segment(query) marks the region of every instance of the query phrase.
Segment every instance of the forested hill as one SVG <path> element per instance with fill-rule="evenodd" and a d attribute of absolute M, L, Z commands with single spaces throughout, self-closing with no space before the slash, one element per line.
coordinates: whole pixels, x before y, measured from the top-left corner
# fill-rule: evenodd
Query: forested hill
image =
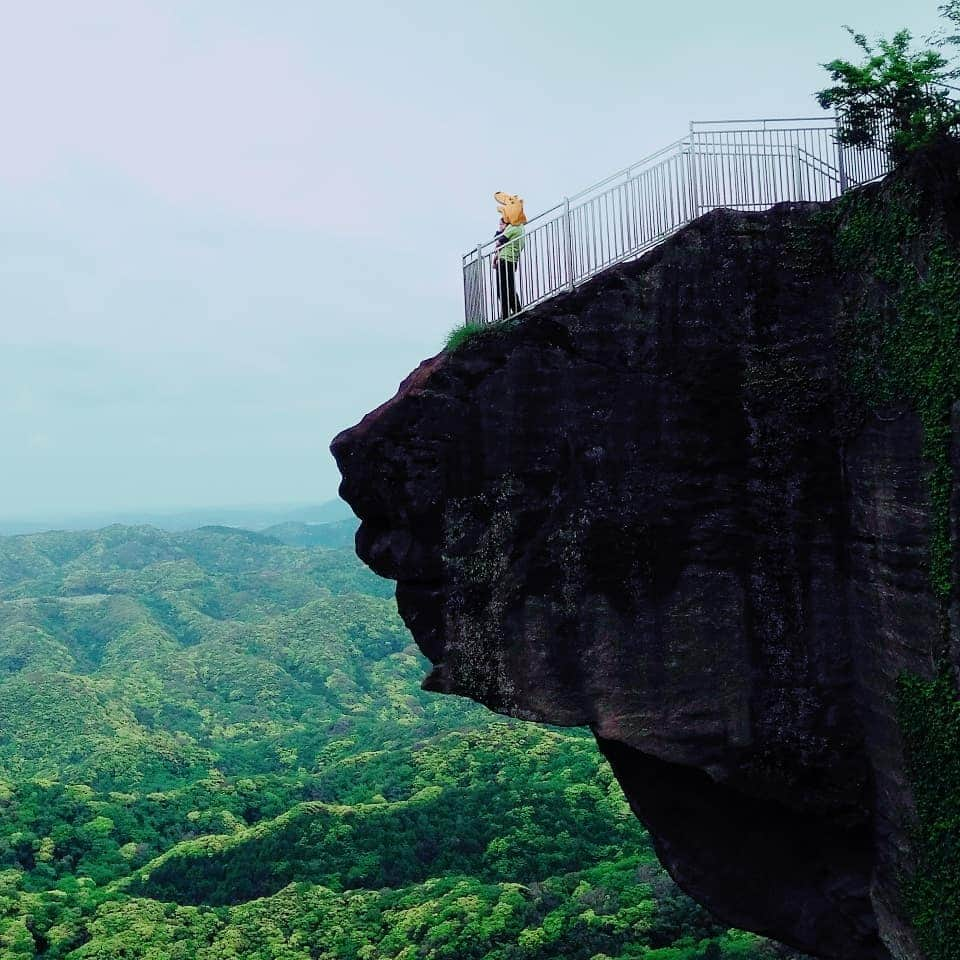
<path fill-rule="evenodd" d="M 352 552 L 351 524 L 286 524 L 257 533 L 218 526 L 175 534 L 142 526 L 0 538 L 0 958 L 165 958 L 305 960 L 309 958 L 534 958 L 687 960 L 778 956 L 774 947 L 751 935 L 725 931 L 675 888 L 652 857 L 647 836 L 628 811 L 591 738 L 582 733 L 505 722 L 468 702 L 426 694 L 418 687 L 425 665 L 396 614 L 391 585 L 366 572 Z"/>

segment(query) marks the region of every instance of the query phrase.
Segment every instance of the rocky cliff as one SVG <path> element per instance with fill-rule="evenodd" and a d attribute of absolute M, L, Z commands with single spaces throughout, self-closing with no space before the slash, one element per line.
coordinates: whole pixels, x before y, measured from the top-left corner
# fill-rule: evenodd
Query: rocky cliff
<path fill-rule="evenodd" d="M 811 954 L 845 960 L 960 957 L 960 722 L 955 686 L 960 657 L 956 546 L 960 500 L 952 477 L 960 463 L 960 148 L 947 142 L 920 154 L 894 176 L 832 204 L 790 204 L 761 213 L 713 211 L 638 261 L 616 268 L 528 313 L 516 324 L 492 328 L 421 364 L 389 401 L 333 441 L 345 498 L 362 520 L 356 549 L 374 571 L 396 580 L 399 611 L 433 666 L 426 688 L 471 697 L 499 712 L 540 722 L 589 725 L 677 883 L 729 923 L 770 935 Z"/>

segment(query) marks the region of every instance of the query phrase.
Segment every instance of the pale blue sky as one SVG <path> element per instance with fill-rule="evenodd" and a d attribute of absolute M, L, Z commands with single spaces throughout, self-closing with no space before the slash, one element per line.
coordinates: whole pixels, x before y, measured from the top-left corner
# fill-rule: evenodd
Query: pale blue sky
<path fill-rule="evenodd" d="M 494 189 L 520 192 L 531 213 L 683 135 L 689 119 L 817 114 L 811 93 L 824 83 L 821 61 L 854 52 L 841 24 L 875 35 L 910 26 L 920 36 L 936 25 L 935 1 L 912 13 L 902 0 L 810 0 L 802 5 L 744 0 L 674 3 L 550 0 L 475 3 L 265 0 L 0 0 L 0 517 L 221 504 L 322 501 L 334 495 L 338 477 L 326 448 L 332 436 L 388 396 L 418 360 L 435 353 L 460 315 L 460 255 L 495 227 Z"/>

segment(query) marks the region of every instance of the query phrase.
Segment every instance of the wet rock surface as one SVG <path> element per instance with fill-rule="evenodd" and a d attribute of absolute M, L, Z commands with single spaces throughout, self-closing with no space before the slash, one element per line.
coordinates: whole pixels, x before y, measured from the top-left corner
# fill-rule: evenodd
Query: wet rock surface
<path fill-rule="evenodd" d="M 814 955 L 836 958 L 920 957 L 901 904 L 897 878 L 911 869 L 908 831 L 913 809 L 895 713 L 895 685 L 903 670 L 931 677 L 944 644 L 945 606 L 933 593 L 927 571 L 931 535 L 920 422 L 905 406 L 869 411 L 850 394 L 837 333 L 862 280 L 826 268 L 834 228 L 817 205 L 801 203 L 758 214 L 716 210 L 638 261 L 621 266 L 529 313 L 515 328 L 489 333 L 423 363 L 389 401 L 333 441 L 345 498 L 361 519 L 357 552 L 376 572 L 396 580 L 400 613 L 433 666 L 426 688 L 472 697 L 501 713 L 542 722 L 590 725 L 636 812 L 653 834 L 660 858 L 681 886 L 727 922 L 773 936 Z"/>

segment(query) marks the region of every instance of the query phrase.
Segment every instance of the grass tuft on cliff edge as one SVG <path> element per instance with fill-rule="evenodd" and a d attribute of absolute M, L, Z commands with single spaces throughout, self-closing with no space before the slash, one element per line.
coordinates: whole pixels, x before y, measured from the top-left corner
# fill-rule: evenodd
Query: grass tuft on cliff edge
<path fill-rule="evenodd" d="M 504 331 L 515 325 L 516 319 L 510 319 L 487 323 L 466 323 L 451 330 L 446 339 L 444 346 L 444 352 L 455 352 L 468 343 L 472 342 L 481 337 Z"/>

